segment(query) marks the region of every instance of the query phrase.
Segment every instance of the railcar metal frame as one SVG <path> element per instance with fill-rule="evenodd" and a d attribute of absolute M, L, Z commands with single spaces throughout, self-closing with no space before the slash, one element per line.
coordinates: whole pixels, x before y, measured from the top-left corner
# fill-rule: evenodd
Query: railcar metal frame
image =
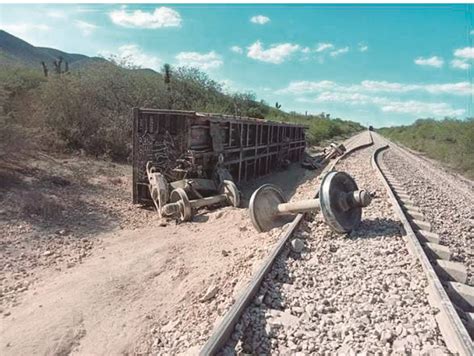
<path fill-rule="evenodd" d="M 188 164 L 191 168 L 181 174 L 176 174 L 176 180 L 187 178 L 211 178 L 216 167 L 221 167 L 228 170 L 235 182 L 241 182 L 265 175 L 283 166 L 288 162 L 298 162 L 302 160 L 306 146 L 305 133 L 306 126 L 295 124 L 277 122 L 251 118 L 209 113 L 202 113 L 191 111 L 165 110 L 159 109 L 133 108 L 133 202 L 145 204 L 151 202 L 146 174 L 146 162 L 154 162 L 153 150 L 157 143 L 159 144 L 165 134 L 169 135 L 178 156 Z"/>

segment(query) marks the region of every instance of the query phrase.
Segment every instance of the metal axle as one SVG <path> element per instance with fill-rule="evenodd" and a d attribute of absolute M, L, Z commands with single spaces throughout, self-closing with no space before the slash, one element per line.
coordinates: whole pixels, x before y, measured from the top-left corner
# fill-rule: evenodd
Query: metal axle
<path fill-rule="evenodd" d="M 340 206 L 341 210 L 346 211 L 352 208 L 359 207 L 365 207 L 369 205 L 371 201 L 370 193 L 365 190 L 358 190 L 350 193 L 341 194 L 337 202 Z M 290 213 L 292 214 L 309 212 L 319 210 L 321 209 L 319 199 L 309 199 L 296 202 L 291 202 L 278 204 L 277 209 L 279 214 L 286 214 Z"/>
<path fill-rule="evenodd" d="M 365 190 L 359 190 L 354 180 L 347 173 L 341 172 L 330 172 L 324 178 L 319 191 L 319 199 L 312 199 L 295 202 L 286 202 L 282 192 L 278 187 L 268 184 L 262 186 L 254 192 L 250 200 L 249 207 L 251 219 L 256 229 L 261 232 L 270 230 L 275 227 L 283 225 L 291 220 L 292 214 L 303 213 L 313 211 L 321 211 L 327 223 L 334 230 L 340 233 L 344 233 L 350 231 L 359 224 L 361 217 L 361 209 L 369 205 L 371 201 L 371 196 L 369 192 Z"/>
<path fill-rule="evenodd" d="M 163 206 L 161 210 L 162 214 L 166 216 L 178 216 L 183 221 L 188 221 L 192 219 L 193 211 L 200 208 L 223 203 L 232 205 L 236 207 L 240 206 L 240 194 L 237 188 L 233 182 L 225 180 L 221 185 L 220 190 L 221 194 L 216 195 L 193 200 L 189 200 L 185 190 L 181 188 L 177 188 L 171 192 L 170 199 L 171 202 Z"/>
<path fill-rule="evenodd" d="M 189 201 L 191 208 L 196 209 L 216 204 L 227 202 L 229 200 L 225 194 L 219 194 L 221 195 L 211 196 Z M 179 201 L 174 203 L 170 203 L 163 206 L 162 211 L 163 214 L 169 216 L 179 213 L 182 208 L 182 203 Z"/>

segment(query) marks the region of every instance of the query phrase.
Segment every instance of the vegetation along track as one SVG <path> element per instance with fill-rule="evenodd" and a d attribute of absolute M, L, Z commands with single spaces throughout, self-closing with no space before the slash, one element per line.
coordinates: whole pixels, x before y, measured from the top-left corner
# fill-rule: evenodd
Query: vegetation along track
<path fill-rule="evenodd" d="M 335 235 L 324 223 L 320 215 L 314 216 L 311 222 L 299 217 L 291 224 L 266 262 L 267 269 L 262 268 L 252 281 L 263 280 L 257 287 L 251 285 L 223 318 L 200 354 L 232 354 L 236 351 L 257 354 L 354 354 L 359 352 L 409 354 L 440 354 L 463 353 L 461 348 L 453 342 L 453 328 L 444 318 L 447 306 L 434 302 L 432 292 L 426 288 L 433 285 L 431 274 L 424 273 L 426 266 L 423 260 L 412 258 L 409 234 L 405 239 L 407 228 L 402 229 L 400 223 L 405 221 L 404 216 L 399 215 L 398 203 L 387 192 L 386 182 L 379 177 L 378 168 L 370 166 L 374 156 L 385 143 L 376 133 L 373 137 L 374 145 L 358 151 L 335 163 L 337 170 L 346 171 L 354 177 L 359 186 L 376 194 L 371 206 L 364 208 L 361 226 L 347 236 Z M 284 243 L 291 237 L 304 239 L 304 249 L 299 254 Z M 244 311 L 244 294 L 248 300 Z M 257 289 L 256 294 L 250 293 L 250 289 Z"/>

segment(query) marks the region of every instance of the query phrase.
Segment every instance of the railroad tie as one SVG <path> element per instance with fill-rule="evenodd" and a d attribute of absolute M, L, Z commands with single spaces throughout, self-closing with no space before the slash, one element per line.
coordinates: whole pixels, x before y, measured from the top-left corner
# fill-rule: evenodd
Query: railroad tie
<path fill-rule="evenodd" d="M 446 288 L 447 292 L 450 297 L 456 304 L 460 308 L 465 312 L 470 313 L 474 313 L 474 287 L 462 283 L 449 281 L 450 282 L 446 282 Z"/>
<path fill-rule="evenodd" d="M 408 209 L 405 211 L 407 215 L 413 219 L 422 220 L 424 219 L 424 215 L 421 213 L 412 209 Z"/>
<path fill-rule="evenodd" d="M 409 219 L 409 220 L 413 227 L 413 224 L 416 231 L 417 230 L 423 230 L 432 232 L 431 231 L 431 225 L 429 222 L 422 220 L 413 219 Z"/>
<path fill-rule="evenodd" d="M 420 229 L 420 230 L 415 231 L 415 233 L 418 238 L 421 242 L 430 242 L 434 243 L 439 244 L 440 240 L 440 238 L 438 234 L 428 231 Z"/>
<path fill-rule="evenodd" d="M 449 247 L 445 246 L 435 243 L 428 242 L 424 244 L 425 249 L 429 254 L 430 255 L 436 259 L 446 260 L 449 261 L 451 257 L 451 253 Z"/>
<path fill-rule="evenodd" d="M 435 266 L 436 272 L 444 279 L 449 280 L 453 280 L 460 283 L 467 283 L 467 270 L 463 263 L 443 260 L 438 259 Z"/>

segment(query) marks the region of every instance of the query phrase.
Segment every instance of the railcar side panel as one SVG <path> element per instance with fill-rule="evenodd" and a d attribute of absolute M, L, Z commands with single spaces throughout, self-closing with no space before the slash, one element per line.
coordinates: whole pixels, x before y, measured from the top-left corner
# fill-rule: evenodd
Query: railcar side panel
<path fill-rule="evenodd" d="M 189 178 L 212 178 L 217 166 L 225 168 L 229 171 L 235 182 L 244 181 L 268 174 L 288 162 L 297 162 L 302 160 L 306 144 L 305 137 L 305 126 L 287 123 L 282 123 L 256 119 L 217 114 L 197 113 L 198 112 L 133 108 L 133 203 L 151 203 L 146 172 L 146 163 L 151 161 L 168 182 Z"/>

